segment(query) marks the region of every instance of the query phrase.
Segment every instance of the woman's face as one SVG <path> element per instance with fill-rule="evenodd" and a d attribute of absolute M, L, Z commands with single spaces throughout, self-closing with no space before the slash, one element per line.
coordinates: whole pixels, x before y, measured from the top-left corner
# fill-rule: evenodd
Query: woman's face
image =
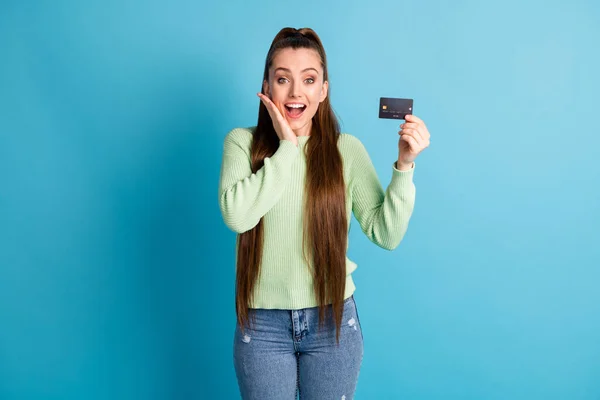
<path fill-rule="evenodd" d="M 263 82 L 263 93 L 267 94 L 288 122 L 290 126 L 297 136 L 305 136 L 310 134 L 312 125 L 312 118 L 316 113 L 319 105 L 327 96 L 328 82 L 323 82 L 323 74 L 320 57 L 316 51 L 312 49 L 301 48 L 297 49 L 286 48 L 277 52 L 274 58 L 273 63 L 269 71 L 269 80 Z M 291 106 L 301 105 L 304 107 L 296 108 Z"/>

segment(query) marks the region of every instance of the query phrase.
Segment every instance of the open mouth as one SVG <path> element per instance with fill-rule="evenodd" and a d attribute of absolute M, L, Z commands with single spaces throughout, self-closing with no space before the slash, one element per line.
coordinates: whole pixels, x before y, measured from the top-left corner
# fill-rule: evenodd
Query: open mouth
<path fill-rule="evenodd" d="M 287 106 L 288 105 L 285 106 L 288 117 L 295 119 L 300 117 L 306 109 L 306 108 L 305 104 L 300 107 L 294 106 L 295 107 Z"/>

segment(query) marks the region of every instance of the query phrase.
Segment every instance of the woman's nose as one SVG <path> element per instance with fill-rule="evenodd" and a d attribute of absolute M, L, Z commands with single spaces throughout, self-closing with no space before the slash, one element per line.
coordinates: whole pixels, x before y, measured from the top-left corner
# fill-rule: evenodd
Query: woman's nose
<path fill-rule="evenodd" d="M 296 82 L 291 85 L 291 94 L 290 92 L 291 97 L 298 97 L 301 93 L 301 83 L 297 82 Z"/>

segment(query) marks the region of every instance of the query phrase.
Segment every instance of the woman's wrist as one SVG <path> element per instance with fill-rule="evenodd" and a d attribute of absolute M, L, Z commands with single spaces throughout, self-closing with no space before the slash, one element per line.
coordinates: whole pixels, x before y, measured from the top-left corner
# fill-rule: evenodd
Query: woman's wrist
<path fill-rule="evenodd" d="M 412 169 L 413 165 L 413 162 L 408 163 L 404 163 L 399 160 L 396 163 L 396 169 L 402 171 L 406 171 Z"/>

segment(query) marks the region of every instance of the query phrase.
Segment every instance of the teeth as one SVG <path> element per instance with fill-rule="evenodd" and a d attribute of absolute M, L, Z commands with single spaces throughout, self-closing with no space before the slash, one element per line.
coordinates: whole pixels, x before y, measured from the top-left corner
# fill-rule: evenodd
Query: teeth
<path fill-rule="evenodd" d="M 302 104 L 288 104 L 287 107 L 294 108 L 302 108 L 305 106 Z"/>

